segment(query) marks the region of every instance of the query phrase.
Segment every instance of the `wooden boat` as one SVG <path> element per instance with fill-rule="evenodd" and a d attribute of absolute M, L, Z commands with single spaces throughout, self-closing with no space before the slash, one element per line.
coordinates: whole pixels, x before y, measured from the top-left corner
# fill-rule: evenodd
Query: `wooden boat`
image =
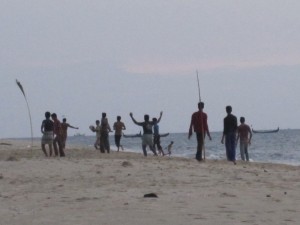
<path fill-rule="evenodd" d="M 86 135 L 83 133 L 77 133 L 73 135 L 75 136 L 73 137 L 81 137 Z"/>
<path fill-rule="evenodd" d="M 123 133 L 123 137 L 125 138 L 129 138 L 142 137 L 141 131 L 140 133 L 131 135 L 127 135 Z"/>
<path fill-rule="evenodd" d="M 169 133 L 164 133 L 159 135 L 161 136 L 159 137 L 165 137 L 169 135 Z"/>
<path fill-rule="evenodd" d="M 123 134 L 124 139 L 125 138 L 129 138 L 142 137 L 142 136 L 141 132 L 137 134 L 129 135 Z M 159 135 L 161 136 L 159 137 L 165 137 L 169 135 L 169 133 L 164 133 Z"/>
<path fill-rule="evenodd" d="M 252 132 L 255 133 L 277 133 L 279 130 L 279 126 L 277 129 L 273 130 L 256 130 L 252 129 Z"/>

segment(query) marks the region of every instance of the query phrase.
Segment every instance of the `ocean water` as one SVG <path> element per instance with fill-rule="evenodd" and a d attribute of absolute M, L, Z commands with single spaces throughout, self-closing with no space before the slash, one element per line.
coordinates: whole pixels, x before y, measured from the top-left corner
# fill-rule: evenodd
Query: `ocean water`
<path fill-rule="evenodd" d="M 249 153 L 250 161 L 257 162 L 262 162 L 279 163 L 293 165 L 300 165 L 300 130 L 281 130 L 277 133 L 261 134 L 253 134 L 252 143 L 248 149 Z M 172 141 L 174 142 L 172 150 L 172 156 L 177 156 L 191 158 L 195 157 L 197 143 L 195 133 L 189 141 L 187 133 L 170 133 L 169 136 L 161 138 L 161 144 L 163 148 L 166 148 L 168 144 Z M 206 159 L 226 159 L 225 146 L 221 142 L 222 132 L 211 132 L 212 141 L 206 139 L 205 143 L 206 155 Z M 75 145 L 81 147 L 85 147 L 94 150 L 93 144 L 95 141 L 95 136 L 70 136 L 67 141 L 67 145 Z M 126 151 L 142 153 L 141 144 L 141 138 L 126 138 L 122 137 L 121 143 Z M 110 136 L 110 142 L 112 151 L 116 151 L 116 147 L 114 143 L 114 137 L 112 133 Z M 240 160 L 239 145 L 237 147 L 237 160 Z M 150 154 L 151 154 L 150 150 L 148 149 Z"/>

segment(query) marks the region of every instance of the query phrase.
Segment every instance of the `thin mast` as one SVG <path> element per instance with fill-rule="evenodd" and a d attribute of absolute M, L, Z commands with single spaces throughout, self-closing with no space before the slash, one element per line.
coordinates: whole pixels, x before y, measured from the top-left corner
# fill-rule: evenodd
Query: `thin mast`
<path fill-rule="evenodd" d="M 28 102 L 26 96 L 25 92 L 21 84 L 17 79 L 16 82 L 16 83 L 20 89 L 23 94 L 24 97 L 26 102 L 29 115 L 30 124 L 31 130 L 31 153 L 33 149 L 33 131 L 32 122 L 30 110 Z"/>
<path fill-rule="evenodd" d="M 199 81 L 198 70 L 196 71 L 197 77 L 198 88 L 199 98 L 199 102 L 201 102 L 201 98 L 200 87 Z"/>

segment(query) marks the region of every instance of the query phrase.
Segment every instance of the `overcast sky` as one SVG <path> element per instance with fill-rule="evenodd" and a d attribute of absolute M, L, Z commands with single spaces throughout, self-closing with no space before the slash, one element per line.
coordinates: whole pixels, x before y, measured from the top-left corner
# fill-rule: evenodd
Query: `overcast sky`
<path fill-rule="evenodd" d="M 93 135 L 87 128 L 101 117 L 101 112 L 106 112 L 111 125 L 115 122 L 116 116 L 120 114 L 127 127 L 127 133 L 138 133 L 141 129 L 133 124 L 129 116 L 130 111 L 138 121 L 142 121 L 144 113 L 156 118 L 160 111 L 164 112 L 160 125 L 161 132 L 188 132 L 191 114 L 197 110 L 198 92 L 196 69 L 199 73 L 201 97 L 205 104 L 209 125 L 211 131 L 222 131 L 226 105 L 232 105 L 234 114 L 238 117 L 245 116 L 247 123 L 255 129 L 300 128 L 300 105 L 299 101 L 300 89 L 300 0 L 204 0 L 45 0 L 0 0 L 0 25 L 1 29 L 0 42 L 0 84 L 1 120 L 0 138 L 30 136 L 30 124 L 25 100 L 16 84 L 15 78 L 21 82 L 25 90 L 32 115 L 34 137 L 41 137 L 40 127 L 45 111 L 56 112 L 60 120 L 65 116 L 70 124 L 81 128 L 78 132 Z M 78 130 L 70 130 L 68 134 L 73 135 Z"/>

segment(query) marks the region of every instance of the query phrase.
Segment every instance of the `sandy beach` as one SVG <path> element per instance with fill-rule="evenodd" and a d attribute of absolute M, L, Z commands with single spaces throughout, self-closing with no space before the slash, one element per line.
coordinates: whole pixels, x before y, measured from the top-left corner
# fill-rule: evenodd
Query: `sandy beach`
<path fill-rule="evenodd" d="M 109 154 L 100 154 L 97 150 L 72 147 L 67 148 L 65 158 L 45 158 L 39 147 L 39 143 L 35 143 L 32 151 L 29 142 L 8 139 L 0 141 L 0 219 L 0 225 L 36 225 L 49 224 L 72 225 L 76 224 L 129 225 L 168 224 L 172 225 L 197 224 L 205 225 L 268 224 L 272 225 L 299 224 L 300 218 L 300 167 L 276 164 L 246 163 L 238 161 L 237 165 L 221 160 L 216 161 L 208 160 L 203 163 L 199 163 L 195 160 L 175 157 L 145 157 L 141 154 L 114 151 Z M 158 198 L 145 198 L 144 194 L 155 193 Z"/>

